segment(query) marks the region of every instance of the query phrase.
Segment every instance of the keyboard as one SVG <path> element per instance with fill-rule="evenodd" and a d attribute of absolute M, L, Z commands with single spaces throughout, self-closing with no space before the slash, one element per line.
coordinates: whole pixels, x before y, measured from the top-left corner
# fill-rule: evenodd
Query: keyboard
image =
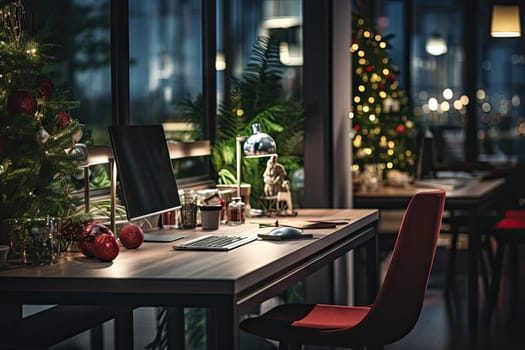
<path fill-rule="evenodd" d="M 434 179 L 426 179 L 416 180 L 414 183 L 416 186 L 441 189 L 448 190 L 453 190 L 465 186 L 465 179 L 453 178 L 436 178 Z"/>
<path fill-rule="evenodd" d="M 184 243 L 178 244 L 173 245 L 173 249 L 178 250 L 203 250 L 226 251 L 230 250 L 253 241 L 258 238 L 255 236 L 237 236 L 215 235 L 206 235 Z"/>

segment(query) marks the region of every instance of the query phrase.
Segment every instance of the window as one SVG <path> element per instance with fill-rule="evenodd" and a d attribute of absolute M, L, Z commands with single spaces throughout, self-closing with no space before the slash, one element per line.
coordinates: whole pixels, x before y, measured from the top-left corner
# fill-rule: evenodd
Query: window
<path fill-rule="evenodd" d="M 437 0 L 384 0 L 389 32 L 409 40 L 409 51 L 402 45 L 394 46 L 393 51 L 406 56 L 411 65 L 407 88 L 411 95 L 414 111 L 437 136 L 445 142 L 444 162 L 448 162 L 465 159 L 469 151 L 477 156 L 478 160 L 496 163 L 511 161 L 523 161 L 525 133 L 524 83 L 525 79 L 525 44 L 522 38 L 491 38 L 489 32 L 492 2 L 488 0 L 479 0 L 469 9 L 469 1 Z M 404 4 L 404 14 L 412 20 L 408 24 L 409 31 L 405 30 L 406 26 L 398 21 L 400 3 Z M 525 11 L 521 10 L 521 22 L 524 23 Z M 469 133 L 468 127 L 475 131 Z"/>
<path fill-rule="evenodd" d="M 180 141 L 195 141 L 195 134 L 188 132 L 200 125 L 186 122 L 179 112 L 181 103 L 190 96 L 202 95 L 202 13 L 200 0 L 178 0 L 174 1 L 158 0 L 152 1 L 130 0 L 129 13 L 130 80 L 130 123 L 137 124 L 163 123 L 168 137 Z M 197 116 L 202 119 L 204 115 Z"/>

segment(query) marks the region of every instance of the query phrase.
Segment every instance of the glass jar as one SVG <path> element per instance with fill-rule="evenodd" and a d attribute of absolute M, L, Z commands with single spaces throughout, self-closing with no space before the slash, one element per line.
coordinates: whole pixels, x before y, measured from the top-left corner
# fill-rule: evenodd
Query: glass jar
<path fill-rule="evenodd" d="M 7 229 L 10 248 L 8 259 L 10 263 L 18 264 L 39 265 L 49 265 L 55 263 L 58 259 L 60 251 L 59 228 L 59 219 L 54 217 L 43 217 L 41 218 L 31 218 L 7 219 L 4 224 Z"/>
<path fill-rule="evenodd" d="M 182 228 L 187 229 L 196 227 L 197 221 L 197 193 L 192 190 L 182 190 L 184 191 L 179 191 L 179 195 L 181 204 L 181 218 Z"/>
<path fill-rule="evenodd" d="M 227 214 L 228 224 L 236 225 L 245 223 L 245 204 L 240 197 L 233 197 L 231 202 L 228 205 L 227 210 Z"/>

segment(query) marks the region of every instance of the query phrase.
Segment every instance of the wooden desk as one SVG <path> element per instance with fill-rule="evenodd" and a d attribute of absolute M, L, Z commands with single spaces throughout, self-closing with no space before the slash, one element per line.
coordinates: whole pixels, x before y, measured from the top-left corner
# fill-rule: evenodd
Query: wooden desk
<path fill-rule="evenodd" d="M 325 218 L 340 219 L 350 219 L 348 224 L 339 225 L 335 228 L 311 230 L 318 239 L 287 241 L 256 241 L 227 252 L 173 251 L 172 244 L 160 243 L 146 243 L 137 250 L 122 250 L 113 263 L 107 263 L 83 257 L 79 253 L 63 254 L 59 262 L 51 266 L 11 267 L 0 271 L 0 303 L 23 304 L 120 305 L 134 307 L 147 306 L 207 307 L 213 310 L 215 328 L 210 332 L 213 336 L 208 342 L 210 348 L 221 349 L 238 349 L 238 327 L 239 316 L 252 307 L 275 295 L 354 248 L 362 245 L 366 246 L 369 263 L 367 267 L 368 289 L 368 299 L 372 301 L 377 289 L 378 274 L 377 267 L 377 241 L 376 228 L 379 215 L 377 210 L 326 209 L 322 210 L 301 210 L 298 217 L 312 220 Z M 255 234 L 268 231 L 273 228 L 259 228 L 257 224 L 249 223 L 239 226 L 221 226 L 217 234 Z M 208 233 L 197 229 L 179 232 L 188 234 L 188 239 Z M 129 342 L 118 342 L 124 350 L 131 348 Z"/>
<path fill-rule="evenodd" d="M 469 242 L 468 259 L 468 322 L 471 335 L 476 336 L 479 325 L 479 302 L 478 279 L 479 269 L 478 262 L 481 246 L 481 230 L 479 218 L 498 196 L 499 192 L 503 187 L 504 179 L 495 179 L 480 181 L 472 179 L 464 186 L 451 191 L 447 191 L 445 209 L 450 210 L 463 210 L 468 213 L 468 238 Z M 406 207 L 410 199 L 416 192 L 429 189 L 410 187 L 403 188 L 386 186 L 375 192 L 354 192 L 354 207 L 359 208 L 402 209 Z"/>

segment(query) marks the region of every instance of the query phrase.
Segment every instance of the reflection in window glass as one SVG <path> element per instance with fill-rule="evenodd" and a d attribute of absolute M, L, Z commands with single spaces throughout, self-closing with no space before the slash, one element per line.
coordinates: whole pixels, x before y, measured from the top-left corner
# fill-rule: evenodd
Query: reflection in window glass
<path fill-rule="evenodd" d="M 465 139 L 465 128 L 468 118 L 476 117 L 477 129 L 477 144 L 479 152 L 479 160 L 497 163 L 515 160 L 522 162 L 525 154 L 525 110 L 522 102 L 525 98 L 525 41 L 521 38 L 490 38 L 489 31 L 493 1 L 477 0 L 476 13 L 471 15 L 476 17 L 476 37 L 467 39 L 475 41 L 476 55 L 466 55 L 465 48 L 473 41 L 465 42 L 463 31 L 464 17 L 462 3 L 452 0 L 417 0 L 412 2 L 412 32 L 407 34 L 411 39 L 410 66 L 410 89 L 415 113 L 421 115 L 437 140 L 443 144 L 438 149 L 442 152 L 440 161 L 447 162 L 464 159 Z M 474 96 L 467 98 L 465 76 L 466 68 L 472 66 L 477 68 L 475 85 L 476 89 Z M 397 35 L 402 32 L 401 24 L 397 24 L 398 28 L 391 27 L 391 31 Z M 386 0 L 392 9 L 400 0 Z M 521 10 L 521 22 L 525 22 L 525 12 Z M 466 61 L 466 56 L 473 57 L 473 61 Z M 389 22 L 394 26 L 398 23 L 393 19 Z M 394 47 L 393 51 L 402 50 L 402 47 Z M 472 111 L 471 115 L 467 115 L 467 107 Z"/>
<path fill-rule="evenodd" d="M 172 1 L 160 0 L 145 1 L 141 0 L 129 0 L 130 88 L 130 123 L 135 124 L 148 124 L 163 123 L 168 138 L 180 141 L 195 141 L 195 135 L 203 135 L 192 131 L 202 123 L 203 115 L 198 113 L 198 109 L 193 110 L 195 119 L 199 119 L 200 123 L 188 123 L 178 110 L 188 96 L 197 96 L 202 94 L 202 59 L 201 20 L 202 13 L 200 0 L 176 0 Z"/>
<path fill-rule="evenodd" d="M 26 2 L 26 17 L 35 15 L 39 33 L 45 36 L 44 41 L 56 45 L 56 50 L 54 54 L 56 61 L 52 78 L 53 84 L 62 89 L 70 92 L 72 100 L 79 100 L 80 108 L 72 110 L 72 115 L 84 125 L 81 142 L 91 145 L 102 146 L 109 146 L 110 142 L 107 128 L 112 120 L 111 91 L 111 74 L 110 21 L 109 0 L 76 0 L 65 2 L 53 2 L 33 0 Z M 91 169 L 89 177 L 91 189 L 109 187 L 107 166 L 99 165 Z M 73 184 L 77 189 L 81 189 L 83 185 L 83 177 L 73 179 Z"/>
<path fill-rule="evenodd" d="M 485 6 L 479 6 L 481 25 L 478 35 L 480 39 L 479 53 L 477 88 L 475 100 L 476 114 L 478 121 L 478 140 L 480 159 L 492 162 L 502 162 L 512 160 L 525 161 L 525 110 L 523 102 L 525 101 L 525 44 L 523 38 L 493 38 L 489 36 L 491 2 L 483 0 Z M 525 12 L 521 9 L 521 23 L 525 22 Z"/>
<path fill-rule="evenodd" d="M 28 13 L 35 13 L 41 32 L 48 36 L 45 41 L 58 45 L 54 56 L 57 58 L 53 83 L 71 91 L 72 99 L 80 101 L 80 108 L 72 111 L 75 117 L 85 124 L 83 142 L 96 145 L 109 145 L 109 138 L 106 127 L 111 124 L 111 82 L 110 59 L 110 16 L 108 0 L 74 0 L 66 3 L 62 2 L 58 3 L 34 0 L 26 2 L 26 9 Z"/>
<path fill-rule="evenodd" d="M 217 50 L 222 53 L 226 51 L 228 70 L 232 76 L 240 77 L 247 65 L 257 36 L 270 36 L 280 43 L 280 60 L 284 67 L 283 84 L 286 93 L 291 97 L 301 96 L 302 86 L 303 46 L 302 27 L 302 0 L 265 0 L 250 2 L 239 0 L 232 0 L 231 12 L 228 16 L 232 19 L 227 23 L 222 23 L 219 19 L 219 25 L 224 27 L 224 32 L 230 34 L 231 38 L 223 38 L 223 42 L 219 41 Z M 228 80 L 231 77 L 223 77 Z"/>
<path fill-rule="evenodd" d="M 436 157 L 439 164 L 444 166 L 448 163 L 463 160 L 464 129 L 466 114 L 466 104 L 462 103 L 465 92 L 464 72 L 465 66 L 462 27 L 457 24 L 462 22 L 461 7 L 458 7 L 455 1 L 416 1 L 414 5 L 413 27 L 414 31 L 411 36 L 412 49 L 411 56 L 411 89 L 414 112 L 422 117 L 428 129 L 432 132 L 435 141 L 438 145 Z"/>
<path fill-rule="evenodd" d="M 221 70 L 218 79 L 219 92 L 218 97 L 219 110 L 217 117 L 218 128 L 213 151 L 213 164 L 217 172 L 221 174 L 218 181 L 225 184 L 231 183 L 235 176 L 236 165 L 234 161 L 235 135 L 250 135 L 252 122 L 260 123 L 262 131 L 271 135 L 276 141 L 279 160 L 287 170 L 287 178 L 293 193 L 294 203 L 299 207 L 301 203 L 304 176 L 303 171 L 303 125 L 304 115 L 302 105 L 303 44 L 302 9 L 303 2 L 299 0 L 262 0 L 256 1 L 224 0 L 219 11 L 217 49 L 219 53 Z M 263 192 L 264 181 L 262 175 L 266 160 L 260 158 L 259 162 L 242 162 L 242 181 L 251 184 L 251 208 L 261 208 L 267 205 Z"/>

